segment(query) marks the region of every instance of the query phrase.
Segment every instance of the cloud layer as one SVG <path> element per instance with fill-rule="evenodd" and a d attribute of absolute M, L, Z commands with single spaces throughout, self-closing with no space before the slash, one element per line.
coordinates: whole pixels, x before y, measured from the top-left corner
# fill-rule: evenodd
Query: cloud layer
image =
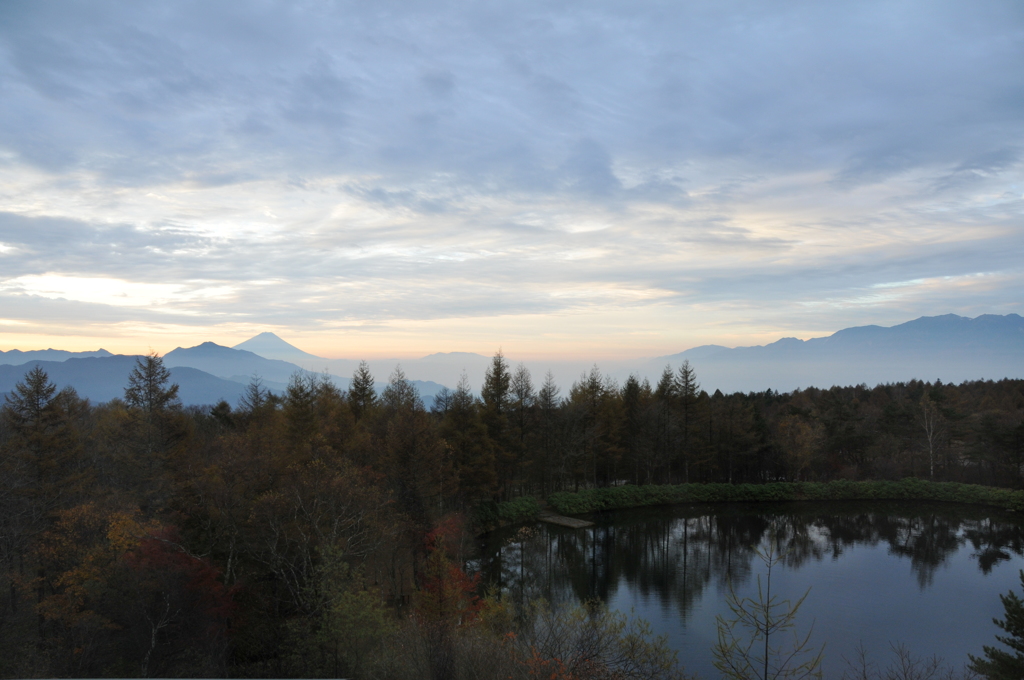
<path fill-rule="evenodd" d="M 924 314 L 1024 312 L 1022 151 L 1024 143 L 1024 10 L 1018 2 L 736 3 L 702 3 L 245 3 L 6 3 L 0 7 L 0 329 L 5 347 L 62 335 L 66 346 L 96 338 L 239 339 L 263 328 L 301 337 L 319 354 L 511 349 L 527 353 L 665 354 L 710 341 L 740 345 L 784 335 L 822 334 L 857 323 L 894 323 Z"/>

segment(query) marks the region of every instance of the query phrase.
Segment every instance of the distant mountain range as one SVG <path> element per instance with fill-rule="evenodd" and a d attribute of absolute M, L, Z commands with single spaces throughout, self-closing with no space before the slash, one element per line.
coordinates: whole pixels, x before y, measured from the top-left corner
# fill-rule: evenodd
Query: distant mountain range
<path fill-rule="evenodd" d="M 679 365 L 683 360 L 690 360 L 704 386 L 729 391 L 793 390 L 799 387 L 886 383 L 917 379 L 958 383 L 967 380 L 1024 377 L 1024 318 L 1016 314 L 980 316 L 974 319 L 949 314 L 935 317 L 924 317 L 892 327 L 868 326 L 848 328 L 826 337 L 808 339 L 786 338 L 764 346 L 728 348 L 714 345 L 701 346 L 670 356 L 660 357 L 652 363 Z"/>
<path fill-rule="evenodd" d="M 65 361 L 72 358 L 107 357 L 114 356 L 109 352 L 101 348 L 97 351 L 75 352 L 51 349 L 24 351 L 15 349 L 5 352 L 0 350 L 0 365 L 17 365 L 26 363 L 30 361 Z"/>
<path fill-rule="evenodd" d="M 230 380 L 247 384 L 255 374 L 265 381 L 287 384 L 293 374 L 303 372 L 302 368 L 298 365 L 277 359 L 268 359 L 253 352 L 221 346 L 210 341 L 190 348 L 179 347 L 163 356 L 164 364 L 169 367 L 188 366 Z"/>
<path fill-rule="evenodd" d="M 475 389 L 482 383 L 484 372 L 492 358 L 478 354 L 465 352 L 434 353 L 418 359 L 380 358 L 367 361 L 378 384 L 385 383 L 395 368 L 400 366 L 420 392 L 425 401 L 429 401 L 444 385 L 455 386 L 465 371 Z M 358 367 L 360 359 L 330 359 L 314 355 L 297 348 L 271 332 L 265 332 L 232 347 L 236 350 L 246 350 L 268 359 L 288 362 L 298 368 L 318 373 L 327 372 L 335 376 L 351 376 Z"/>
<path fill-rule="evenodd" d="M 267 358 L 250 351 L 222 346 L 212 342 L 205 342 L 194 347 L 176 348 L 163 357 L 164 363 L 171 371 L 172 381 L 179 384 L 179 394 L 184 404 L 215 404 L 224 399 L 234 406 L 253 377 L 258 377 L 265 388 L 280 394 L 285 391 L 292 376 L 309 372 L 321 373 L 326 366 L 318 371 L 310 371 L 299 365 L 275 358 Z M 128 376 L 135 364 L 137 356 L 113 355 L 103 349 L 93 352 L 71 352 L 49 349 L 23 352 L 18 350 L 0 352 L 0 395 L 10 392 L 33 365 L 40 365 L 59 388 L 71 385 L 82 396 L 97 402 L 123 397 Z M 322 362 L 327 361 L 293 347 L 272 333 L 263 333 L 241 345 L 263 347 L 279 356 L 309 357 Z M 429 408 L 435 395 L 445 386 L 433 381 L 410 380 Z M 327 374 L 340 390 L 348 390 L 350 378 Z M 379 393 L 386 387 L 387 381 L 378 377 L 374 384 Z"/>
<path fill-rule="evenodd" d="M 137 356 L 121 355 L 102 357 L 71 358 L 65 361 L 33 361 L 19 365 L 0 365 L 0 394 L 12 392 L 14 387 L 34 365 L 39 365 L 59 389 L 69 386 L 73 387 L 81 397 L 86 397 L 95 402 L 105 402 L 115 398 L 123 398 L 129 375 L 136 364 Z M 214 404 L 223 399 L 235 405 L 246 386 L 240 383 L 222 379 L 195 368 L 180 366 L 170 369 L 171 381 L 179 385 L 179 396 L 184 404 Z"/>
<path fill-rule="evenodd" d="M 1004 316 L 986 315 L 973 319 L 952 315 L 924 317 L 892 327 L 868 326 L 844 329 L 826 337 L 809 339 L 785 338 L 768 345 L 730 348 L 709 344 L 655 359 L 606 364 L 600 369 L 621 381 L 631 373 L 656 381 L 667 363 L 675 369 L 685 359 L 693 365 L 703 389 L 722 392 L 775 390 L 787 392 L 800 387 L 884 383 L 917 379 L 956 382 L 978 379 L 1024 378 L 1024 317 L 1014 314 Z M 164 358 L 185 404 L 213 404 L 223 399 L 234 405 L 252 377 L 259 376 L 265 387 L 281 394 L 295 373 L 327 371 L 339 389 L 347 389 L 358 360 L 321 358 L 301 350 L 272 333 L 262 333 L 232 348 L 209 342 L 168 352 Z M 48 350 L 0 352 L 0 394 L 9 392 L 33 364 L 40 364 L 58 386 L 73 385 L 80 395 L 100 402 L 121 396 L 137 357 L 111 354 L 106 351 L 80 352 Z M 443 386 L 455 386 L 464 372 L 476 391 L 492 358 L 472 352 L 434 353 L 418 359 L 369 361 L 379 392 L 398 363 L 428 406 Z M 554 367 L 563 390 L 593 364 L 582 359 L 545 364 L 529 363 L 537 388 L 548 368 Z"/>

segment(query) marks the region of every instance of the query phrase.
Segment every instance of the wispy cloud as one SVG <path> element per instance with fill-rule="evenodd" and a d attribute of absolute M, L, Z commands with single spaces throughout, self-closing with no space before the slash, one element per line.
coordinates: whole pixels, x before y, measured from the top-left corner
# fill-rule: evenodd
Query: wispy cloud
<path fill-rule="evenodd" d="M 777 329 L 829 331 L 852 324 L 897 322 L 920 314 L 1022 311 L 1022 193 L 1024 14 L 1018 3 L 755 3 L 728 3 L 451 4 L 367 3 L 181 3 L 165 6 L 92 2 L 0 5 L 0 298 L 4 345 L 18 346 L 18 333 L 102 336 L 102 324 L 121 324 L 137 334 L 177 332 L 220 337 L 266 326 L 314 336 L 361 328 L 340 351 L 374 352 L 374 333 L 407 337 L 410 350 L 491 349 L 466 327 L 519 318 L 512 342 L 541 353 L 550 324 L 600 334 L 614 350 L 665 354 L 702 342 Z M 425 322 L 431 335 L 412 333 Z"/>

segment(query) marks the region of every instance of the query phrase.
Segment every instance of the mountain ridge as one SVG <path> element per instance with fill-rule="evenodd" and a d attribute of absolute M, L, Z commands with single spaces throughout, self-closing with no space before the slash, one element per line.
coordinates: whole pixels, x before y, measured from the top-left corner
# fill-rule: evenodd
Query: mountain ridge
<path fill-rule="evenodd" d="M 25 373 L 36 365 L 42 368 L 58 389 L 71 386 L 82 397 L 99 403 L 123 398 L 129 375 L 140 357 L 136 355 L 112 355 L 108 357 L 88 357 L 72 358 L 65 361 L 34 361 L 21 365 L 0 365 L 0 393 L 9 393 L 13 391 L 15 384 L 24 380 Z M 180 366 L 169 368 L 171 382 L 179 384 L 179 397 L 184 405 L 200 404 L 213 405 L 224 399 L 234 406 L 245 389 L 244 384 L 226 380 L 191 367 Z"/>
<path fill-rule="evenodd" d="M 866 325 L 842 329 L 830 335 L 803 340 L 788 336 L 764 345 L 732 347 L 705 345 L 652 359 L 601 365 L 604 374 L 621 381 L 631 374 L 656 380 L 666 365 L 688 360 L 694 367 L 701 384 L 710 391 L 790 391 L 801 387 L 904 382 L 912 379 L 954 381 L 1024 377 L 1024 318 L 1016 314 L 969 317 L 948 314 L 919 318 L 892 326 Z M 277 392 L 283 392 L 294 373 L 331 371 L 331 378 L 340 389 L 348 389 L 351 374 L 358 362 L 346 359 L 328 360 L 303 351 L 272 333 L 262 333 L 231 348 L 207 341 L 190 348 L 179 347 L 163 356 L 169 370 L 189 368 L 231 385 L 210 382 L 207 378 L 191 376 L 209 387 L 210 392 L 195 392 L 195 397 L 234 394 L 232 384 L 241 388 L 256 374 Z M 472 386 L 480 385 L 491 358 L 472 352 L 439 352 L 416 359 L 379 359 L 369 361 L 380 392 L 397 362 L 428 404 L 441 388 L 458 382 L 458 376 L 468 372 Z M 22 375 L 31 361 L 16 364 L 2 363 L 3 355 L 17 360 L 40 353 L 71 357 L 65 361 L 82 361 L 132 355 L 112 355 L 105 351 L 77 353 L 51 349 L 0 353 L 0 368 Z M 297 363 L 262 355 L 251 349 L 259 339 L 266 348 L 316 360 Z M 561 387 L 580 375 L 577 368 L 561 367 Z M 530 369 L 538 379 L 552 363 L 530 362 Z M 96 394 L 118 396 L 119 392 L 108 385 Z M 84 385 L 73 385 L 85 394 L 93 389 Z M 103 352 L 106 356 L 82 356 Z"/>
<path fill-rule="evenodd" d="M 242 349 L 231 348 L 208 341 L 189 348 L 178 347 L 163 356 L 164 364 L 169 367 L 184 366 L 195 368 L 225 379 L 231 380 L 240 375 L 249 376 L 258 375 L 262 378 L 279 383 L 287 383 L 293 374 L 305 372 L 303 368 L 293 363 L 275 359 L 268 359 L 254 352 Z"/>
<path fill-rule="evenodd" d="M 939 324 L 945 324 L 947 329 L 954 328 L 958 331 L 969 327 L 963 322 L 978 323 L 969 330 L 979 330 L 981 326 L 991 327 L 994 319 L 1006 320 L 1016 333 L 1016 338 L 1020 344 L 1024 342 L 1024 318 L 1017 314 L 999 315 L 982 315 L 973 319 L 952 314 L 930 317 L 923 317 L 889 327 L 874 325 L 859 326 L 842 329 L 830 335 L 803 340 L 793 337 L 784 337 L 771 343 L 760 345 L 729 347 L 718 345 L 703 345 L 669 355 L 656 357 L 657 360 L 676 360 L 717 355 L 722 351 L 759 350 L 790 348 L 798 346 L 809 347 L 821 347 L 847 343 L 852 339 L 883 340 L 889 342 L 906 337 L 908 333 L 912 333 L 920 330 L 935 331 Z M 952 336 L 948 333 L 942 337 L 947 339 Z M 1024 344 L 1021 344 L 1019 349 L 1024 349 Z M 1012 349 L 1017 349 L 1017 345 L 1012 345 Z M 1001 330 L 1006 330 L 1006 323 Z"/>
<path fill-rule="evenodd" d="M 948 314 L 919 318 L 889 327 L 874 325 L 846 328 L 827 336 L 807 339 L 785 338 L 763 345 L 734 347 L 704 346 L 657 358 L 657 362 L 690 361 L 705 383 L 727 391 L 760 391 L 768 388 L 785 391 L 810 386 L 826 388 L 835 385 L 892 383 L 915 379 L 960 382 L 967 380 L 1024 377 L 1024 318 L 1019 315 L 983 315 L 973 318 Z"/>
<path fill-rule="evenodd" d="M 328 362 L 328 359 L 308 353 L 289 343 L 272 332 L 263 332 L 231 347 L 233 349 L 252 352 L 265 359 L 287 361 L 294 363 L 298 361 L 307 361 Z"/>
<path fill-rule="evenodd" d="M 45 361 L 62 361 L 72 358 L 86 358 L 115 356 L 103 348 L 94 351 L 74 352 L 50 348 L 43 350 L 29 350 L 25 351 L 16 349 L 6 351 L 0 351 L 0 365 L 22 365 L 34 360 Z"/>

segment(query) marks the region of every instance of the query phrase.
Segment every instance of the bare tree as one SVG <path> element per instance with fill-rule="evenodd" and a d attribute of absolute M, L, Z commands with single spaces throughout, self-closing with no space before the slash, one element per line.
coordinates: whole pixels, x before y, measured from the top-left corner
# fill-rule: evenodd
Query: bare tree
<path fill-rule="evenodd" d="M 715 667 L 731 680 L 769 680 L 822 678 L 821 666 L 824 646 L 816 650 L 809 642 L 814 625 L 802 638 L 795 630 L 796 617 L 810 590 L 794 602 L 779 599 L 777 595 L 772 595 L 772 568 L 786 557 L 786 552 L 778 550 L 776 533 L 774 529 L 769 532 L 767 548 L 755 550 L 767 568 L 763 583 L 760 574 L 757 579 L 757 598 L 740 598 L 730 586 L 727 603 L 732 613 L 732 618 L 717 617 L 718 639 L 713 649 Z"/>
<path fill-rule="evenodd" d="M 919 423 L 924 431 L 928 447 L 929 459 L 929 478 L 934 480 L 935 450 L 942 428 L 942 417 L 937 406 L 927 393 L 920 400 Z"/>

